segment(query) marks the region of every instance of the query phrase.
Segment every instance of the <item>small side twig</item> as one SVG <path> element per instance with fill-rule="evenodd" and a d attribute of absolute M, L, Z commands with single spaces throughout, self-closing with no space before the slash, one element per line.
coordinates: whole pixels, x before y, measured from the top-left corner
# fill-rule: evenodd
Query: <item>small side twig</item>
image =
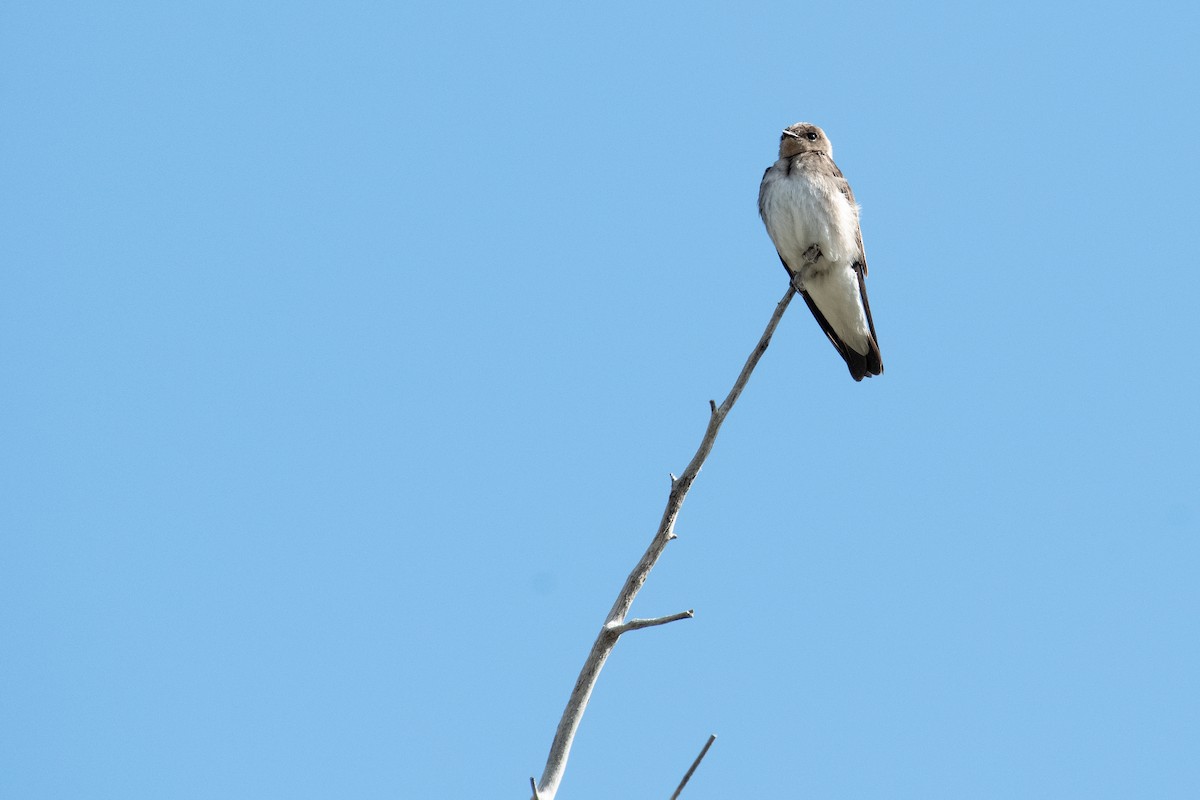
<path fill-rule="evenodd" d="M 628 631 L 691 617 L 690 612 L 649 620 L 625 620 L 633 601 L 668 543 L 676 537 L 674 530 L 679 512 L 690 488 L 712 448 L 721 426 L 742 392 L 751 374 L 767 348 L 779 322 L 796 293 L 795 287 L 791 285 L 779 302 L 760 339 L 748 358 L 724 401 L 719 406 L 710 399 L 710 418 L 698 449 L 679 477 L 673 475 L 668 500 L 656 534 L 640 560 L 629 575 L 596 638 L 581 670 L 558 725 L 541 779 L 534 785 L 534 800 L 554 800 L 563 776 L 575 735 L 601 670 L 621 634 Z"/>
<path fill-rule="evenodd" d="M 672 795 L 670 800 L 677 800 L 682 791 L 715 740 L 717 734 L 711 734 L 707 741 L 694 761 L 683 777 L 677 788 Z"/>
<path fill-rule="evenodd" d="M 609 629 L 611 634 L 618 636 L 626 632 L 664 624 L 683 619 L 694 617 L 694 610 L 690 609 L 676 614 L 657 618 L 647 619 L 633 619 L 619 625 L 614 626 Z"/>

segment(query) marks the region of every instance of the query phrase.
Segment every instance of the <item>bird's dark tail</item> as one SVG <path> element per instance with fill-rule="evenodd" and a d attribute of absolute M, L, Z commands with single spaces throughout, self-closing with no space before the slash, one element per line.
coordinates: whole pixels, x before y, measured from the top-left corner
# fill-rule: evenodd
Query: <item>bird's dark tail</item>
<path fill-rule="evenodd" d="M 849 347 L 845 347 L 841 353 L 846 362 L 852 376 L 856 381 L 860 381 L 865 377 L 882 374 L 883 368 L 880 351 L 876 342 L 873 337 L 868 340 L 869 352 L 865 355 L 859 354 Z"/>

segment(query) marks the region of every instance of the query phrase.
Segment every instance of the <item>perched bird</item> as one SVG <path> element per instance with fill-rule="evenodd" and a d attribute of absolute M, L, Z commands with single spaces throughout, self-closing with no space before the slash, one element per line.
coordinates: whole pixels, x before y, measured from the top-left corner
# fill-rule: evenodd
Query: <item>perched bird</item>
<path fill-rule="evenodd" d="M 867 267 L 859 223 L 859 209 L 849 184 L 832 159 L 832 146 L 822 129 L 809 123 L 796 123 L 782 131 L 778 160 L 766 170 L 759 190 L 759 211 L 786 270 L 825 334 L 845 361 L 855 381 L 884 372 L 865 286 Z"/>

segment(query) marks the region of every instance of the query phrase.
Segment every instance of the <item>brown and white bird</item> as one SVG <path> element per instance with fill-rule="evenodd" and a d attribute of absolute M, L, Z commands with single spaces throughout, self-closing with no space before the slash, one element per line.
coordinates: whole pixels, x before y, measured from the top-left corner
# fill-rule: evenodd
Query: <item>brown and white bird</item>
<path fill-rule="evenodd" d="M 760 187 L 759 212 L 784 266 L 819 324 L 846 363 L 855 381 L 884 372 L 865 286 L 867 267 L 859 223 L 859 209 L 849 184 L 832 159 L 832 146 L 822 129 L 809 123 L 796 123 L 782 131 L 778 160 L 766 170 Z"/>

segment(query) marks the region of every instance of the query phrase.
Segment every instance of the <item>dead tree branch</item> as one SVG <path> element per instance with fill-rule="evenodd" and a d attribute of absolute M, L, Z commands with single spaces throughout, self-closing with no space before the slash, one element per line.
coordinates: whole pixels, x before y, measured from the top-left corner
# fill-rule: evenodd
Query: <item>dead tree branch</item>
<path fill-rule="evenodd" d="M 646 620 L 625 620 L 636 596 L 669 541 L 676 538 L 674 531 L 677 517 L 688 492 L 712 448 L 719 430 L 765 351 L 782 316 L 795 294 L 796 289 L 790 286 L 778 304 L 762 336 L 747 360 L 728 395 L 719 407 L 710 400 L 710 417 L 705 433 L 695 454 L 680 476 L 672 475 L 670 494 L 658 529 L 646 552 L 627 578 L 589 653 L 569 699 L 555 734 L 541 780 L 534 785 L 534 800 L 554 800 L 564 773 L 574 737 L 601 670 L 621 634 L 631 631 L 692 617 L 692 611 Z"/>

